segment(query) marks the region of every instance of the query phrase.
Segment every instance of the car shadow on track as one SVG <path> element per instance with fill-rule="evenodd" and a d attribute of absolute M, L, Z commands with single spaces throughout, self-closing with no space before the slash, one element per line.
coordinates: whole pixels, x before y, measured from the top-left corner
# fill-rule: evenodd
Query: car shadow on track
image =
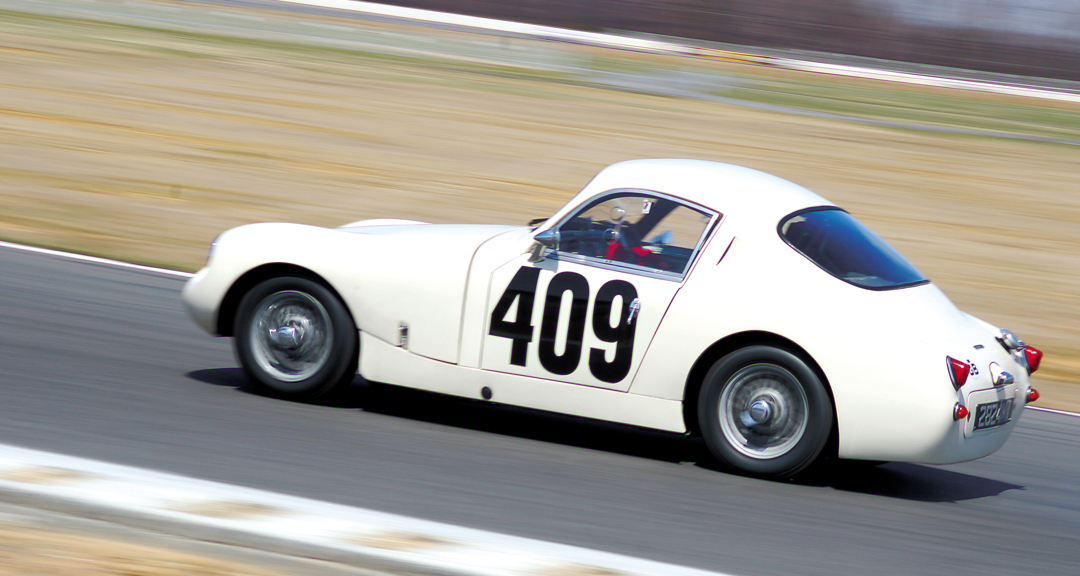
<path fill-rule="evenodd" d="M 369 382 L 358 376 L 349 388 L 332 398 L 308 403 L 337 408 L 352 408 L 368 412 L 455 427 L 671 462 L 697 462 L 709 459 L 707 450 L 701 441 L 677 434 L 470 399 Z M 186 374 L 191 379 L 209 384 L 236 388 L 243 392 L 263 396 L 267 395 L 251 386 L 240 368 L 219 368 L 193 371 Z"/>
<path fill-rule="evenodd" d="M 810 474 L 805 478 L 797 479 L 798 483 L 813 486 L 829 487 L 842 491 L 924 502 L 955 502 L 997 496 L 1009 490 L 1024 490 L 1023 486 L 950 470 L 934 466 L 895 462 L 873 467 L 865 466 L 837 465 L 828 470 Z"/>
<path fill-rule="evenodd" d="M 675 463 L 692 463 L 700 468 L 726 473 L 710 456 L 704 444 L 699 438 L 547 412 L 467 399 L 370 382 L 358 376 L 349 388 L 331 398 L 310 403 L 329 407 L 351 409 L 449 426 Z M 1024 489 L 1020 486 L 931 466 L 903 463 L 890 463 L 877 466 L 861 465 L 857 463 L 828 463 L 793 480 L 793 484 L 923 502 L 953 502 L 995 496 L 1009 490 Z M 197 381 L 218 386 L 232 387 L 244 393 L 266 396 L 263 392 L 253 388 L 240 368 L 218 368 L 189 372 L 186 376 Z"/>

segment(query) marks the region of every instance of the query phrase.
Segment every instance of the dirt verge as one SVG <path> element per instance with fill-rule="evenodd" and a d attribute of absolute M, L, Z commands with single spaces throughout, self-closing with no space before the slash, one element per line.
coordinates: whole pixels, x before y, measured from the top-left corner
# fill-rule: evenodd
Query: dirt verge
<path fill-rule="evenodd" d="M 47 511 L 0 503 L 0 576 L 345 576 L 392 576 L 386 572 L 288 556 L 239 547 L 185 538 Z"/>

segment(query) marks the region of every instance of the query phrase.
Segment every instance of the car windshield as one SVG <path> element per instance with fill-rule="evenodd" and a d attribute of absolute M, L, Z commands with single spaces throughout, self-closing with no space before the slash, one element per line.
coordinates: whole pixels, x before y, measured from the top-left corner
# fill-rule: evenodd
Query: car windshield
<path fill-rule="evenodd" d="M 905 287 L 929 282 L 926 278 L 898 252 L 872 231 L 839 207 L 796 212 L 782 220 L 779 227 L 780 236 L 791 246 L 827 272 L 847 282 L 860 287 L 879 290 Z"/>

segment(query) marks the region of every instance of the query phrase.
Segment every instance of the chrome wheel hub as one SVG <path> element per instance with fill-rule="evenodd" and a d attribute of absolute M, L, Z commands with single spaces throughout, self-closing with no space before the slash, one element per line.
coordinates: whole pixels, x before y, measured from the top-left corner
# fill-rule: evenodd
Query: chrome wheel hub
<path fill-rule="evenodd" d="M 753 426 L 767 422 L 771 418 L 773 411 L 772 405 L 767 400 L 759 399 L 751 402 L 748 411 L 740 414 L 740 418 L 746 426 Z M 744 418 L 744 415 L 748 416 L 750 418 Z"/>
<path fill-rule="evenodd" d="M 329 314 L 319 301 L 308 294 L 297 291 L 281 291 L 267 296 L 257 307 L 252 319 L 250 342 L 254 357 L 260 368 L 277 380 L 291 382 L 303 380 L 313 375 L 324 366 L 329 357 L 332 342 Z"/>
<path fill-rule="evenodd" d="M 300 347 L 304 334 L 303 329 L 290 325 L 286 325 L 275 329 L 271 329 L 269 336 L 272 344 L 276 347 L 283 350 L 294 350 Z"/>
<path fill-rule="evenodd" d="M 741 369 L 732 376 L 722 392 L 719 404 L 719 418 L 722 432 L 728 443 L 742 454 L 757 459 L 775 458 L 789 452 L 805 434 L 808 409 L 808 400 L 796 377 L 784 368 L 771 364 L 756 364 Z"/>

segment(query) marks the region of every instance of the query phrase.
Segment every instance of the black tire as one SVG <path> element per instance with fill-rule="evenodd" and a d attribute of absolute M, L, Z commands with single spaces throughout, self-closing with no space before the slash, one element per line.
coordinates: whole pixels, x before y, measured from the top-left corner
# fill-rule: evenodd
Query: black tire
<path fill-rule="evenodd" d="M 242 367 L 255 386 L 273 395 L 297 399 L 311 399 L 325 395 L 351 382 L 357 372 L 358 352 L 358 333 L 350 314 L 338 297 L 324 285 L 310 279 L 290 276 L 268 279 L 255 286 L 240 301 L 235 320 L 235 348 Z"/>
<path fill-rule="evenodd" d="M 833 425 L 833 404 L 822 381 L 803 359 L 789 351 L 769 346 L 758 345 L 739 349 L 718 360 L 707 373 L 700 392 L 698 404 L 698 420 L 705 442 L 714 456 L 724 465 L 747 475 L 773 479 L 787 479 L 807 468 L 820 456 L 828 441 Z"/>

